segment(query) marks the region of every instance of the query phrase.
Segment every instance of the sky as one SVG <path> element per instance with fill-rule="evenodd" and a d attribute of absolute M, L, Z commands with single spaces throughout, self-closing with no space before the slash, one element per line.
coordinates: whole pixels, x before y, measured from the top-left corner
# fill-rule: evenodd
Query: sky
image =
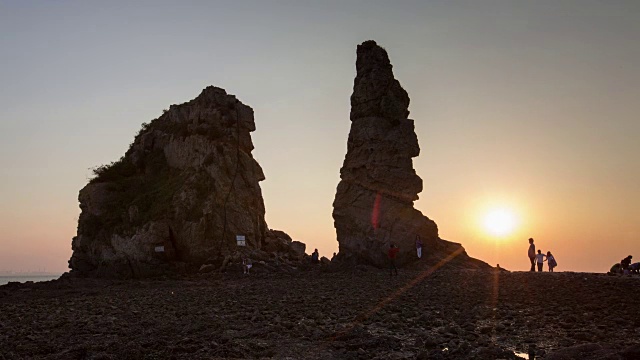
<path fill-rule="evenodd" d="M 640 259 L 640 75 L 640 1 L 545 0 L 533 1 L 454 0 L 430 1 L 116 1 L 0 1 L 0 270 L 66 272 L 79 212 L 77 194 L 91 176 L 91 168 L 122 157 L 142 123 L 158 117 L 167 107 L 194 99 L 208 84 L 222 87 L 255 110 L 254 155 L 267 176 L 261 184 L 269 227 L 282 230 L 328 257 L 338 248 L 331 212 L 350 127 L 349 114 L 357 44 L 372 38 L 388 50 L 395 74 L 411 98 L 410 110 L 422 152 L 412 163 L 425 186 L 414 206 L 438 224 L 441 238 L 462 243 L 469 255 L 511 270 L 528 270 L 527 239 L 533 236 L 539 249 L 555 253 L 559 271 L 604 271 L 630 253 Z M 501 209 L 515 217 L 514 232 L 501 236 L 491 234 L 482 223 L 491 209 Z"/>

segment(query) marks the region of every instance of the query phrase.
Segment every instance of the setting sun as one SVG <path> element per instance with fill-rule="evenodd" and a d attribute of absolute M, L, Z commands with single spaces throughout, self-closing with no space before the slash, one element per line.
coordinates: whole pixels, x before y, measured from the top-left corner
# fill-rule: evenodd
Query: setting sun
<path fill-rule="evenodd" d="M 506 236 L 511 234 L 515 229 L 518 221 L 514 212 L 506 208 L 496 208 L 488 211 L 483 220 L 483 224 L 486 231 L 490 234 L 496 236 Z"/>

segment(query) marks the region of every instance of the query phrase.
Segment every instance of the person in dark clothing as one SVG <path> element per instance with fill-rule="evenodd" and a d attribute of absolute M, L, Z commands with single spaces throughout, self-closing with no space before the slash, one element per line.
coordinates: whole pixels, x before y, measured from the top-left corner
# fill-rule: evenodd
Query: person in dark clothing
<path fill-rule="evenodd" d="M 390 269 L 390 276 L 393 276 L 395 270 L 395 275 L 397 276 L 398 275 L 398 271 L 396 265 L 396 257 L 399 250 L 394 244 L 391 244 L 389 249 L 388 252 L 389 263 Z"/>
<path fill-rule="evenodd" d="M 250 270 L 252 267 L 252 261 L 248 257 L 244 256 L 243 255 L 242 260 L 243 274 L 249 275 L 250 274 Z"/>
<path fill-rule="evenodd" d="M 536 263 L 538 268 L 538 272 L 542 272 L 543 270 L 543 262 L 548 260 L 544 259 L 547 257 L 545 255 L 541 253 L 541 250 L 538 250 L 538 254 L 536 256 Z"/>
<path fill-rule="evenodd" d="M 553 272 L 555 267 L 557 266 L 557 262 L 555 259 L 555 258 L 549 250 L 546 255 L 549 268 L 549 272 Z"/>
<path fill-rule="evenodd" d="M 621 264 L 619 263 L 617 263 L 613 265 L 608 273 L 610 275 L 619 275 L 622 273 Z"/>
<path fill-rule="evenodd" d="M 629 268 L 631 264 L 632 258 L 632 257 L 633 256 L 629 255 L 620 262 L 622 271 L 625 275 L 629 274 Z"/>
<path fill-rule="evenodd" d="M 317 249 L 315 249 L 315 250 L 311 255 L 311 260 L 312 264 L 318 264 L 319 262 L 319 253 Z"/>
<path fill-rule="evenodd" d="M 535 272 L 535 268 L 536 252 L 533 238 L 529 238 L 529 241 L 530 245 L 528 251 L 528 256 L 530 260 L 531 267 L 530 270 L 531 272 Z"/>
<path fill-rule="evenodd" d="M 415 240 L 417 255 L 418 259 L 421 259 L 422 255 L 423 244 L 419 235 L 416 235 L 416 239 Z"/>

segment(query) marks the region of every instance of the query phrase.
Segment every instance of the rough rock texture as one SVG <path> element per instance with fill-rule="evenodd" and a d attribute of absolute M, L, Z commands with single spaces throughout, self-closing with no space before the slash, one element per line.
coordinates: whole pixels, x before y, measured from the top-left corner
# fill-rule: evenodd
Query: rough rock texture
<path fill-rule="evenodd" d="M 274 272 L 257 262 L 249 276 L 244 275 L 238 265 L 226 272 L 191 275 L 169 280 L 145 280 L 123 281 L 69 278 L 43 283 L 21 284 L 13 283 L 0 287 L 0 359 L 132 359 L 274 359 L 353 360 L 360 359 L 523 360 L 532 349 L 537 360 L 640 360 L 640 278 L 564 272 L 540 273 L 441 269 L 424 278 L 424 270 L 400 270 L 400 276 L 391 279 L 386 271 L 376 271 L 362 264 L 354 271 L 325 272 L 318 266 L 291 273 Z M 545 289 L 545 297 L 540 297 L 540 289 Z"/>
<path fill-rule="evenodd" d="M 422 181 L 413 168 L 412 158 L 418 156 L 420 151 L 413 121 L 408 118 L 409 96 L 394 77 L 391 64 L 385 50 L 370 39 L 357 47 L 356 77 L 351 102 L 351 129 L 349 135 L 347 152 L 341 172 L 341 178 L 333 205 L 333 216 L 339 244 L 339 258 L 381 266 L 387 265 L 387 250 L 391 242 L 400 246 L 399 264 L 417 260 L 414 243 L 416 234 L 420 235 L 424 244 L 425 257 L 431 262 L 440 260 L 453 253 L 458 254 L 456 261 L 461 261 L 472 267 L 487 265 L 469 258 L 460 245 L 439 239 L 437 225 L 413 207 L 413 201 L 418 200 L 418 193 L 422 191 Z"/>
<path fill-rule="evenodd" d="M 72 273 L 95 276 L 124 277 L 148 276 L 164 272 L 178 264 L 183 268 L 192 266 L 197 270 L 205 261 L 219 266 L 238 249 L 235 235 L 245 235 L 248 252 L 278 243 L 273 251 L 288 252 L 291 240 L 285 233 L 269 231 L 264 219 L 265 210 L 259 182 L 265 179 L 262 169 L 252 156 L 253 145 L 250 134 L 255 128 L 253 110 L 220 88 L 208 87 L 196 99 L 180 105 L 173 105 L 150 124 L 145 124 L 124 156 L 119 161 L 95 169 L 96 176 L 79 194 L 81 212 L 78 224 L 78 232 L 72 243 L 73 254 L 69 262 Z M 157 252 L 156 248 L 162 246 L 165 252 Z"/>

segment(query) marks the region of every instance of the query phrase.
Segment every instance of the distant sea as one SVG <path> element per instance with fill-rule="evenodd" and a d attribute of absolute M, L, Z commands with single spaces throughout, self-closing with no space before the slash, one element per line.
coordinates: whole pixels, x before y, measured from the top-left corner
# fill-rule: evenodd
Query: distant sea
<path fill-rule="evenodd" d="M 53 280 L 58 278 L 62 275 L 49 274 L 47 275 L 0 275 L 0 285 L 4 285 L 10 282 L 19 282 L 23 283 L 28 281 L 39 282 Z"/>

